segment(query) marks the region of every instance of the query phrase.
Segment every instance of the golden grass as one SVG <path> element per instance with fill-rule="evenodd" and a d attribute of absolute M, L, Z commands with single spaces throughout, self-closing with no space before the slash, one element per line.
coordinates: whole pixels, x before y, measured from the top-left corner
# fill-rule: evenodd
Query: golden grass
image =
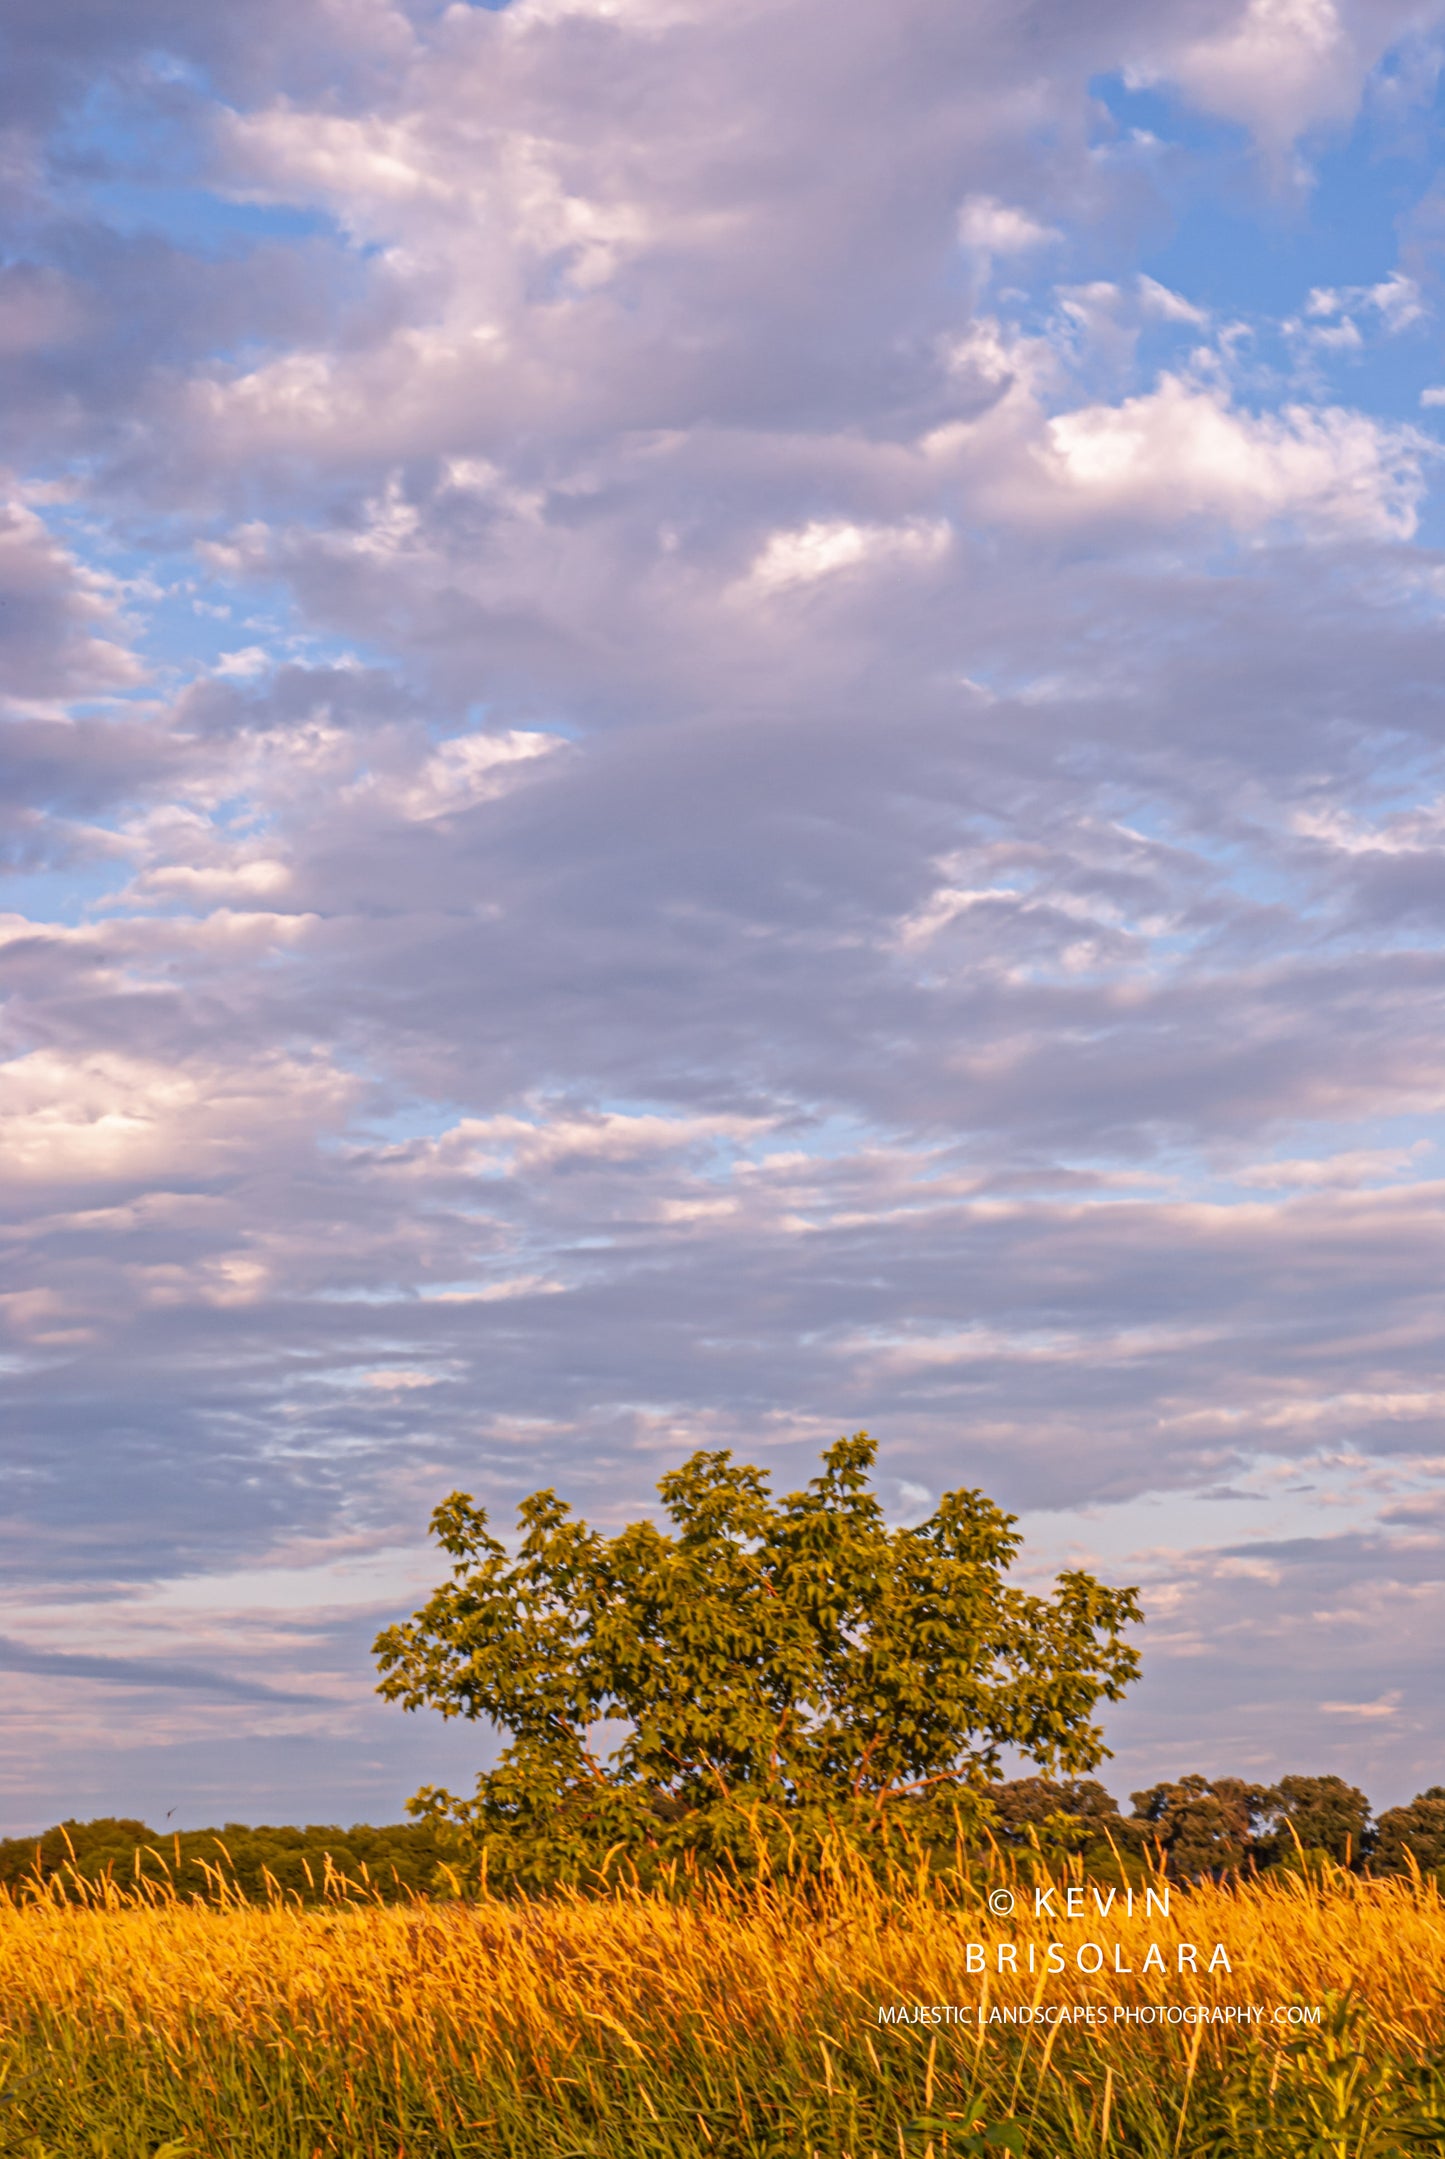
<path fill-rule="evenodd" d="M 1033 1916 L 1033 1890 L 1017 1884 L 1014 1916 L 991 1917 L 983 1900 L 1011 1880 L 1001 1869 L 950 1903 L 929 1886 L 886 1893 L 841 1871 L 808 1899 L 782 1890 L 670 1900 L 645 1894 L 516 1904 L 205 1906 L 103 1890 L 86 1906 L 44 1897 L 0 1908 L 0 2149 L 26 2155 L 193 2153 L 211 2159 L 518 2154 L 825 2154 L 832 2159 L 976 2149 L 989 2130 L 1034 2155 L 1248 2153 L 1356 2159 L 1445 2148 L 1440 2069 L 1445 2049 L 1445 1908 L 1433 1883 L 1277 1876 L 1244 1886 L 1174 1890 L 1167 1918 L 1137 1894 L 1100 1917 L 1086 1888 L 1079 1918 Z M 1093 1941 L 1104 1959 L 1097 1977 L 1078 1969 L 1078 1950 Z M 1230 2007 L 1262 2010 L 1255 2021 L 1197 2018 Z M 1178 1971 L 1180 1942 L 1194 1944 L 1198 1969 Z M 1048 1942 L 1061 1943 L 1065 1971 L 1046 1971 Z M 1017 1971 L 999 1970 L 999 1943 L 1014 1947 Z M 1204 1969 L 1217 1942 L 1234 1968 Z M 1166 1972 L 1142 1969 L 1153 1942 Z"/>

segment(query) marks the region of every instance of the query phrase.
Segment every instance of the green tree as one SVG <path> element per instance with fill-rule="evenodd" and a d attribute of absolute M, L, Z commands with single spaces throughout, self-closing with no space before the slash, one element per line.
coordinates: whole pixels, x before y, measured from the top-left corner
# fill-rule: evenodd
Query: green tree
<path fill-rule="evenodd" d="M 1381 1872 L 1407 1872 L 1412 1861 L 1423 1873 L 1437 1872 L 1445 1881 L 1445 1787 L 1435 1786 L 1416 1796 L 1409 1804 L 1387 1810 L 1378 1819 L 1372 1863 Z"/>
<path fill-rule="evenodd" d="M 1161 1850 L 1170 1873 L 1184 1880 L 1239 1867 L 1252 1848 L 1259 1827 L 1267 1816 L 1271 1796 L 1265 1788 L 1229 1776 L 1211 1781 L 1197 1773 L 1132 1794 L 1136 1822 L 1144 1826 L 1146 1836 Z"/>
<path fill-rule="evenodd" d="M 1003 1845 L 1021 1851 L 1035 1851 L 1047 1863 L 1072 1854 L 1081 1855 L 1090 1874 L 1115 1874 L 1124 1858 L 1138 1859 L 1146 1839 L 1138 1823 L 1121 1817 L 1110 1793 L 1094 1779 L 1062 1781 L 1045 1777 L 1028 1777 L 988 1787 L 993 1810 L 993 1833 Z"/>
<path fill-rule="evenodd" d="M 1337 1775 L 1287 1775 L 1266 1794 L 1266 1804 L 1273 1821 L 1273 1829 L 1258 1842 L 1258 1856 L 1266 1863 L 1295 1864 L 1301 1855 L 1321 1855 L 1339 1864 L 1358 1864 L 1367 1849 L 1371 1809 L 1366 1794 Z"/>
<path fill-rule="evenodd" d="M 700 1452 L 658 1484 L 672 1531 L 642 1520 L 604 1538 L 547 1490 L 522 1502 L 516 1556 L 488 1532 L 485 1511 L 455 1492 L 433 1514 L 432 1531 L 454 1562 L 449 1578 L 415 1615 L 378 1636 L 379 1693 L 406 1706 L 491 1721 L 509 1740 L 469 1801 L 429 1787 L 410 1803 L 413 1812 L 445 1822 L 502 1877 L 531 1887 L 588 1877 L 614 1851 L 643 1867 L 674 1856 L 744 1865 L 762 1837 L 798 1858 L 839 1827 L 882 1839 L 899 1826 L 935 1832 L 960 1802 L 977 1812 L 1004 1745 L 1073 1778 L 1106 1753 L 1093 1713 L 1101 1699 L 1118 1700 L 1139 1666 L 1120 1634 L 1141 1617 L 1134 1589 L 1110 1589 L 1079 1570 L 1061 1574 L 1052 1597 L 1027 1594 L 1004 1581 L 1020 1542 L 1010 1517 L 977 1490 L 947 1492 L 924 1524 L 890 1530 L 868 1483 L 876 1445 L 862 1432 L 831 1447 L 808 1488 L 774 1499 L 766 1475 L 723 1452 Z M 604 1757 L 598 1728 L 610 1724 L 618 1741 Z"/>

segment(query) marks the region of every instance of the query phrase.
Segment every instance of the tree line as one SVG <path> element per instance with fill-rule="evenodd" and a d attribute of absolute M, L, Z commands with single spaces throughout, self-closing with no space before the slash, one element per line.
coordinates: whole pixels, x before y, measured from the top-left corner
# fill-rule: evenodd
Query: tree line
<path fill-rule="evenodd" d="M 995 1844 L 1029 1868 L 1076 1856 L 1090 1876 L 1135 1878 L 1160 1866 L 1175 1880 L 1336 1864 L 1361 1874 L 1435 1876 L 1445 1889 L 1445 1788 L 1435 1787 L 1374 1817 L 1366 1794 L 1337 1775 L 1289 1775 L 1268 1787 L 1234 1778 L 1191 1774 L 1132 1795 L 1132 1811 L 1126 1815 L 1099 1781 L 1029 1777 L 995 1782 L 982 1789 L 969 1850 L 981 1861 Z M 108 1879 L 121 1887 L 170 1885 L 183 1898 L 215 1902 L 236 1894 L 257 1902 L 276 1895 L 306 1904 L 357 1896 L 387 1902 L 455 1895 L 476 1883 L 465 1852 L 431 1820 L 389 1825 L 250 1826 L 231 1822 L 217 1828 L 160 1833 L 136 1818 L 104 1818 L 60 1824 L 37 1836 L 0 1840 L 0 1889 L 16 1895 L 41 1886 L 77 1897 Z"/>
<path fill-rule="evenodd" d="M 254 1902 L 278 1895 L 311 1904 L 332 1896 L 361 1895 L 387 1902 L 435 1894 L 446 1882 L 439 1872 L 444 1854 L 433 1826 L 418 1821 L 383 1827 L 366 1825 L 250 1826 L 231 1821 L 219 1827 L 175 1832 L 157 1831 L 138 1819 L 107 1817 L 87 1821 L 69 1820 L 36 1836 L 0 1840 L 0 1888 L 16 1895 L 41 1886 L 78 1896 L 108 1880 L 126 1890 L 142 1885 L 213 1903 L 237 1894 Z"/>
<path fill-rule="evenodd" d="M 1437 1875 L 1445 1888 L 1445 1787 L 1435 1786 L 1375 1817 L 1367 1794 L 1336 1774 L 1286 1775 L 1270 1786 L 1235 1778 L 1190 1774 L 1132 1794 L 1132 1813 L 1123 1815 L 1103 1785 L 1091 1779 L 1065 1783 L 1036 1776 L 991 1787 L 995 1834 L 1000 1844 L 1050 1860 L 1078 1852 L 1090 1871 L 1108 1872 L 1111 1861 L 1157 1866 L 1181 1880 L 1332 1863 L 1361 1873 Z"/>

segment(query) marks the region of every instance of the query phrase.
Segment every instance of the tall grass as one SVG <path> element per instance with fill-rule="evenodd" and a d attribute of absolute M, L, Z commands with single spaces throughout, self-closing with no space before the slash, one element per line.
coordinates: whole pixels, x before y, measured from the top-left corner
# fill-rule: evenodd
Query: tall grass
<path fill-rule="evenodd" d="M 1012 2149 L 1038 2159 L 1196 2158 L 1371 2159 L 1445 2149 L 1445 1914 L 1434 1883 L 1296 1875 L 1174 1892 L 1168 1917 L 1142 1908 L 1052 1924 L 1020 1883 L 1013 1917 L 991 1917 L 984 1898 L 1012 1881 L 1005 1869 L 947 1892 L 925 1879 L 884 1891 L 842 1865 L 814 1888 L 380 1906 L 339 1891 L 330 1908 L 185 1902 L 163 1892 L 102 1884 L 77 1904 L 54 1892 L 0 1905 L 0 2151 L 36 2159 L 182 2159 L 451 2159 L 480 2154 L 532 2159 L 892 2158 Z M 1149 2006 L 1182 2018 L 1223 2005 L 1262 2007 L 1257 2023 L 1131 2021 L 1126 2012 Z M 879 2022 L 899 2006 L 973 2011 L 972 2022 Z M 1081 1974 L 1071 1959 L 1086 1939 L 1134 1973 Z M 969 1970 L 971 1942 L 996 1966 L 999 1941 L 1014 1945 L 1019 1973 Z M 1093 2009 L 1102 2023 L 1010 2022 L 1022 2009 L 1050 2018 L 1061 2008 Z M 1041 1967 L 1050 1938 L 1065 1944 L 1065 1973 L 1026 1972 L 1029 1943 Z M 1149 1941 L 1159 1943 L 1168 1977 L 1140 1973 Z M 1199 1972 L 1175 1971 L 1180 1940 L 1199 1946 Z M 1213 1943 L 1223 1942 L 1234 1971 L 1203 1972 Z"/>

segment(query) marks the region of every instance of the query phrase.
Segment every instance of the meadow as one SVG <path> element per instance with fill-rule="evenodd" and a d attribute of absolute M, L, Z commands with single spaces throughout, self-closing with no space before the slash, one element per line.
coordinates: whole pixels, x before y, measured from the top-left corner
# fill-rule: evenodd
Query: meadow
<path fill-rule="evenodd" d="M 1172 1889 L 1168 1916 L 1120 1893 L 1102 1918 L 1076 1870 L 1047 1878 L 1060 1908 L 1072 1883 L 1084 1916 L 1034 1914 L 1034 1892 L 1003 1860 L 971 1883 L 878 1886 L 841 1867 L 812 1888 L 381 1904 L 337 1881 L 330 1904 L 209 1902 L 105 1883 L 68 1902 L 55 1890 L 0 1902 L 0 2151 L 37 2159 L 439 2159 L 624 2159 L 896 2159 L 1008 2150 L 1032 2159 L 1249 2154 L 1267 2159 L 1381 2159 L 1445 2146 L 1445 1909 L 1434 1881 L 1282 1872 L 1255 1882 Z M 1017 1898 L 1012 1916 L 987 1910 L 1006 1888 Z M 1219 1942 L 1234 1969 L 1204 1968 Z"/>

